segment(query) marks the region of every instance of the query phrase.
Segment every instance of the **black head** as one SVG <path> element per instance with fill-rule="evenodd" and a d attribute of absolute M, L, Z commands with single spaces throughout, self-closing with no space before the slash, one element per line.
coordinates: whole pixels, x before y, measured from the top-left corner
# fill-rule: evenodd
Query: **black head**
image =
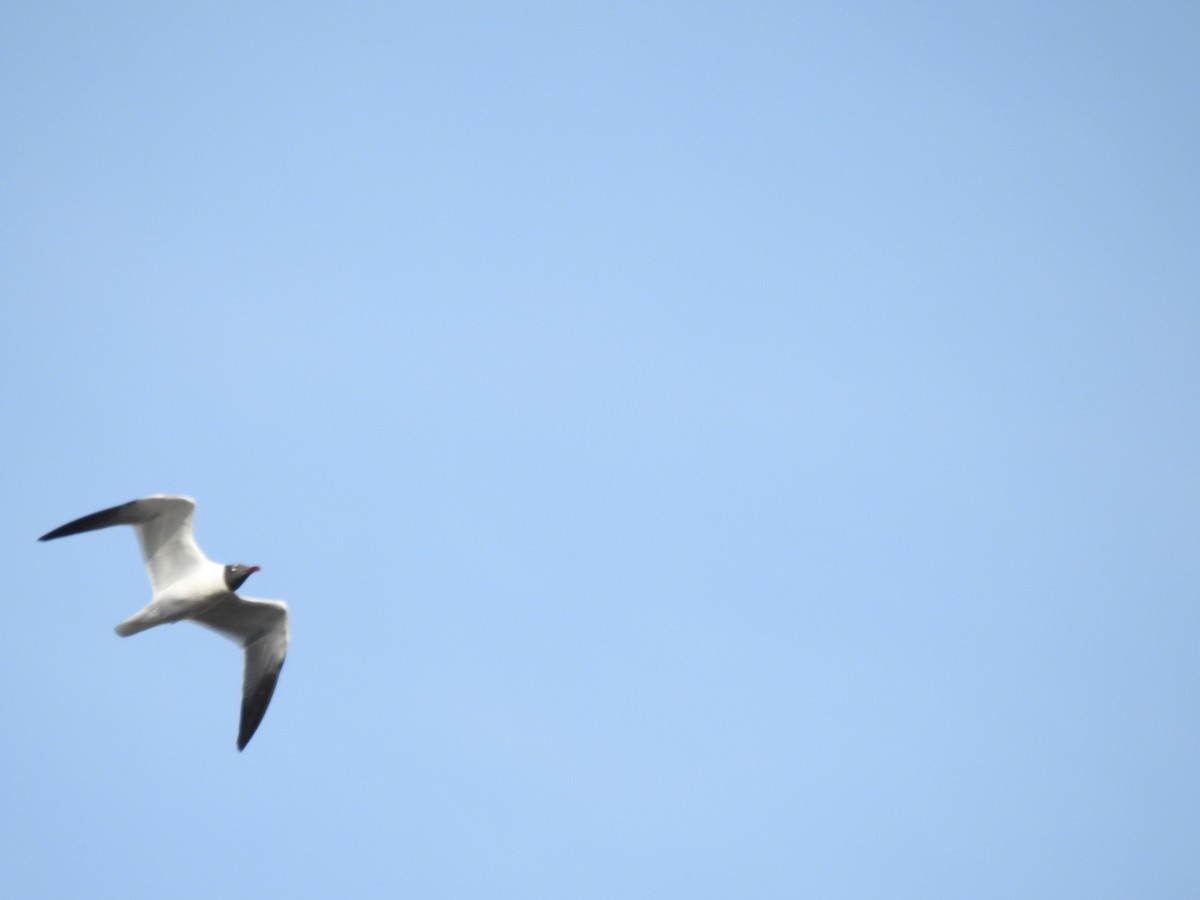
<path fill-rule="evenodd" d="M 259 566 L 252 566 L 248 567 L 239 563 L 240 564 L 225 565 L 224 574 L 225 583 L 230 591 L 235 591 L 248 579 L 250 575 L 260 570 Z"/>

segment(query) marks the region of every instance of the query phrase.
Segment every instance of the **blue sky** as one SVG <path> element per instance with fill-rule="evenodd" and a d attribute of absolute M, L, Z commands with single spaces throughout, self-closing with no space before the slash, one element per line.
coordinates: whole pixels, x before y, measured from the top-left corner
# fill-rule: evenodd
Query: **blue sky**
<path fill-rule="evenodd" d="M 0 892 L 7 896 L 681 898 L 1194 897 L 1200 888 L 1200 669 L 1196 550 L 1200 534 L 1199 13 L 1185 3 L 845 4 L 9 3 L 0 15 L 0 291 L 7 625 L 0 634 L 3 712 Z M 187 624 L 120 640 L 110 630 L 149 598 L 133 535 L 120 529 L 39 545 L 37 535 L 81 514 L 157 491 L 196 496 L 198 542 L 215 560 L 262 565 L 245 591 L 290 603 L 293 646 L 270 711 L 245 754 L 234 750 L 241 672 L 235 647 Z"/>

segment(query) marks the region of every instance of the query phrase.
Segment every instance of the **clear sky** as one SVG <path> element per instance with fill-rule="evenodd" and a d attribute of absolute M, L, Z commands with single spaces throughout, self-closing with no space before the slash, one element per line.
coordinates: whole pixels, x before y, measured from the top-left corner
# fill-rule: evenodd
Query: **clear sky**
<path fill-rule="evenodd" d="M 1200 891 L 1200 7 L 1193 3 L 6 3 L 0 13 L 0 378 L 5 626 L 0 632 L 0 894 L 7 897 L 820 898 L 1195 898 Z M 290 603 L 293 645 L 268 716 L 244 754 L 235 751 L 241 667 L 236 647 L 188 624 L 118 640 L 111 628 L 150 598 L 133 535 L 124 528 L 39 545 L 41 532 L 100 508 L 159 491 L 196 496 L 198 542 L 215 560 L 262 565 L 245 592 Z"/>

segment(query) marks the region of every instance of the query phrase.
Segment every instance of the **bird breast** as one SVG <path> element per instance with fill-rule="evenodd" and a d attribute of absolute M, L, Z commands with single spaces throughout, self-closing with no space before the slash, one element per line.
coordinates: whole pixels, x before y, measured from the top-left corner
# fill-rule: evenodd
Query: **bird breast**
<path fill-rule="evenodd" d="M 207 561 L 202 565 L 194 568 L 156 593 L 153 599 L 156 603 L 170 603 L 174 605 L 190 605 L 195 604 L 198 610 L 229 593 L 224 577 L 224 566 Z"/>

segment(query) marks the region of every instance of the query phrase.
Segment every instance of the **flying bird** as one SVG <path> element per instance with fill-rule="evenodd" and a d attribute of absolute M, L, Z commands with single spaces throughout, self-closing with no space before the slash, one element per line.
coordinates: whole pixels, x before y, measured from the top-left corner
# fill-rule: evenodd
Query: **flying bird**
<path fill-rule="evenodd" d="M 114 627 L 117 634 L 124 638 L 158 625 L 186 620 L 205 626 L 238 643 L 244 649 L 244 676 L 238 750 L 243 750 L 261 723 L 272 697 L 286 655 L 289 639 L 289 616 L 285 602 L 239 596 L 236 591 L 259 567 L 240 564 L 223 565 L 207 559 L 193 538 L 194 499 L 183 496 L 154 495 L 87 515 L 54 529 L 38 539 L 44 541 L 118 525 L 131 525 L 136 530 L 152 589 L 152 599 L 144 608 Z"/>

